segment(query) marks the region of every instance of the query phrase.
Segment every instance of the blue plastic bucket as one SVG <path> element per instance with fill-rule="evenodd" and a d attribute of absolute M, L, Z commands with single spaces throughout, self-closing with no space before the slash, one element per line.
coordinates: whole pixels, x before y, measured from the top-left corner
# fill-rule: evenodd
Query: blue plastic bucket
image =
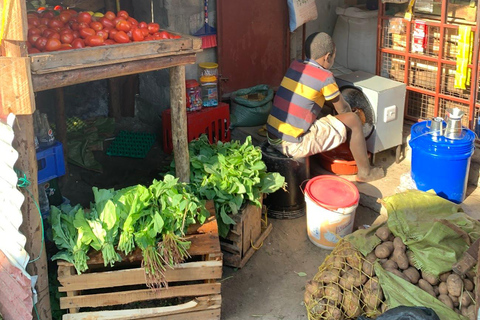
<path fill-rule="evenodd" d="M 471 157 L 474 151 L 475 134 L 470 129 L 462 128 L 462 137 L 458 139 L 448 139 L 443 136 L 435 136 L 429 133 L 429 129 L 431 120 L 414 124 L 411 128 L 411 140 L 408 142 L 412 150 L 411 175 L 419 190 L 426 191 L 433 189 L 437 195 L 456 203 L 462 203 L 465 197 L 468 179 Z"/>

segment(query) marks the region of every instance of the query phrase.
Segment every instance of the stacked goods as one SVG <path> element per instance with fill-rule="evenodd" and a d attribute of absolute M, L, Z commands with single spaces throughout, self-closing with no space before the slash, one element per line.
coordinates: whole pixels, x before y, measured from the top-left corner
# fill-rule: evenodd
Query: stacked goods
<path fill-rule="evenodd" d="M 475 272 L 469 271 L 464 279 L 451 271 L 443 273 L 438 277 L 421 271 L 414 266 L 411 253 L 399 237 L 394 237 L 386 225 L 377 229 L 375 234 L 383 241 L 369 254 L 365 257 L 349 243 L 345 241 L 341 241 L 320 267 L 315 277 L 307 283 L 304 299 L 310 319 L 332 319 L 337 320 L 354 319 L 362 314 L 374 318 L 388 309 L 380 282 L 375 272 L 378 267 L 416 286 L 442 302 L 449 308 L 471 320 L 475 320 Z M 379 264 L 375 267 L 375 261 Z"/>
<path fill-rule="evenodd" d="M 374 318 L 386 311 L 401 306 L 414 306 L 431 308 L 441 320 L 476 320 L 476 266 L 458 268 L 460 259 L 479 238 L 480 232 L 480 222 L 464 213 L 461 206 L 437 196 L 435 193 L 416 190 L 409 190 L 380 200 L 386 211 L 387 222 L 375 224 L 369 228 L 355 231 L 341 240 L 319 268 L 318 273 L 307 283 L 304 299 L 310 320 L 329 319 L 341 320 L 352 319 L 362 316 Z"/>
<path fill-rule="evenodd" d="M 78 12 L 72 9 L 65 9 L 59 8 L 55 10 L 46 10 L 39 12 L 30 12 L 27 14 L 28 28 L 28 36 L 27 47 L 30 54 L 45 52 L 76 49 L 106 45 L 120 44 L 132 42 L 180 38 L 180 36 L 172 34 L 164 30 L 160 30 L 159 24 L 153 23 L 139 22 L 128 14 L 125 10 L 121 10 L 116 14 L 108 10 L 105 14 L 84 11 Z"/>

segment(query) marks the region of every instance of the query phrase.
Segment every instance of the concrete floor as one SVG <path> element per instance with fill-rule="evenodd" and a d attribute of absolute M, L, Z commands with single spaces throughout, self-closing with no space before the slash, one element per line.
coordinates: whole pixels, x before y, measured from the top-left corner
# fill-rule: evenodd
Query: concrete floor
<path fill-rule="evenodd" d="M 259 319 L 266 320 L 283 319 L 287 320 L 308 319 L 307 313 L 302 301 L 306 282 L 314 276 L 325 258 L 331 251 L 315 246 L 308 238 L 306 228 L 306 216 L 291 220 L 283 220 L 271 219 L 273 230 L 262 246 L 242 269 L 235 269 L 225 266 L 222 284 L 222 320 L 236 320 Z M 395 163 L 395 155 L 393 150 L 386 150 L 375 155 L 375 165 L 383 167 L 386 171 L 386 178 L 370 183 L 356 184 L 360 192 L 360 204 L 356 211 L 354 231 L 361 225 L 370 225 L 384 212 L 377 200 L 394 194 L 404 185 L 400 182 L 410 171 L 409 150 L 406 146 L 403 160 L 399 163 Z M 463 210 L 473 217 L 480 219 L 480 188 L 476 187 L 479 172 L 480 156 L 478 151 L 472 160 L 470 179 L 466 198 L 462 205 Z M 260 143 L 264 138 L 257 134 L 258 127 L 235 129 L 232 135 L 236 140 L 247 134 L 252 135 L 254 143 Z M 332 174 L 311 161 L 311 175 Z M 408 138 L 409 126 L 405 130 L 405 142 Z M 349 180 L 354 181 L 354 176 L 342 176 Z M 299 276 L 298 272 L 303 272 L 307 276 Z"/>

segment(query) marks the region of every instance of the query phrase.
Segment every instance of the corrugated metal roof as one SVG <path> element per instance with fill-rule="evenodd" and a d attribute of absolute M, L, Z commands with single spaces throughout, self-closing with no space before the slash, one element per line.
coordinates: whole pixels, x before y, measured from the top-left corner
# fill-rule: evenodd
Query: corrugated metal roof
<path fill-rule="evenodd" d="M 18 153 L 12 146 L 12 142 L 14 138 L 14 132 L 12 127 L 15 116 L 12 114 L 7 117 L 7 123 L 0 121 L 0 222 L 0 270 L 0 311 L 6 319 L 31 319 L 31 314 L 33 302 L 32 297 L 31 282 L 31 278 L 25 269 L 29 260 L 29 255 L 24 249 L 26 242 L 26 237 L 18 231 L 23 220 L 21 208 L 25 198 L 17 188 L 17 175 L 14 170 L 14 165 L 18 158 Z"/>

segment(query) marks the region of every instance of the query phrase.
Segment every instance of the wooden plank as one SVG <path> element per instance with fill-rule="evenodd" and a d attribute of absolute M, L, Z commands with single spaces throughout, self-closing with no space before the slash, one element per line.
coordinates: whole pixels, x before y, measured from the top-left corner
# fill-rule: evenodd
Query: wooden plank
<path fill-rule="evenodd" d="M 261 233 L 261 222 L 262 224 L 261 215 L 261 206 L 259 207 L 255 206 L 253 203 L 249 203 L 245 209 L 245 213 L 244 222 L 242 226 L 243 230 L 242 233 L 243 233 L 242 256 L 246 254 L 253 242 L 254 242 L 260 237 Z"/>
<path fill-rule="evenodd" d="M 121 106 L 121 89 L 120 87 L 121 79 L 122 78 L 119 77 L 115 78 L 109 78 L 108 80 L 109 98 L 108 113 L 109 117 L 113 117 L 117 123 L 122 117 L 120 104 Z"/>
<path fill-rule="evenodd" d="M 185 88 L 185 66 L 176 66 L 170 68 L 170 89 L 171 111 L 171 118 L 172 138 L 176 175 L 181 182 L 188 183 L 190 182 L 190 164 L 188 148 L 187 129 L 186 103 Z"/>
<path fill-rule="evenodd" d="M 145 284 L 145 272 L 144 268 L 134 268 L 121 270 L 89 273 L 85 273 L 80 275 L 75 274 L 58 276 L 58 280 L 62 286 L 58 288 L 59 292 L 66 292 L 80 290 L 117 287 L 132 285 Z M 222 275 L 222 261 L 201 261 L 199 262 L 192 262 L 180 264 L 173 269 L 167 269 L 165 273 L 166 279 L 170 285 L 175 282 L 214 279 L 220 279 Z M 70 268 L 63 266 L 59 266 L 59 268 Z"/>
<path fill-rule="evenodd" d="M 220 319 L 221 303 L 221 295 L 212 295 L 205 297 L 198 297 L 186 303 L 174 306 L 170 306 L 153 308 L 137 309 L 90 312 L 64 315 L 63 320 L 91 319 L 102 320 L 120 320 L 151 319 L 165 319 L 167 316 L 169 320 L 176 319 L 182 320 L 185 319 L 205 320 L 210 319 Z"/>
<path fill-rule="evenodd" d="M 94 294 L 80 295 L 73 297 L 60 297 L 60 309 L 88 307 L 100 307 L 124 304 L 135 302 L 180 297 L 192 297 L 205 295 L 218 294 L 220 293 L 221 285 L 220 283 L 202 283 L 204 284 L 199 284 L 176 286 L 170 286 L 167 288 L 161 288 L 156 290 L 148 289 Z"/>
<path fill-rule="evenodd" d="M 273 225 L 270 223 L 270 224 L 266 229 L 261 235 L 259 239 L 255 242 L 253 246 L 249 246 L 251 247 L 249 249 L 242 259 L 240 264 L 237 268 L 242 268 L 248 261 L 255 252 L 256 251 L 260 249 L 263 244 L 263 242 L 273 229 Z"/>
<path fill-rule="evenodd" d="M 31 69 L 33 74 L 42 74 L 55 72 L 68 71 L 93 67 L 144 60 L 161 57 L 173 57 L 177 55 L 181 55 L 195 53 L 202 50 L 194 49 L 194 42 L 191 36 L 182 35 L 181 39 L 169 39 L 150 41 L 135 42 L 124 44 L 112 45 L 63 51 L 40 53 L 30 55 Z"/>
<path fill-rule="evenodd" d="M 26 7 L 26 1 L 20 1 L 16 0 L 14 1 L 2 1 L 0 5 L 0 14 L 5 17 L 4 34 L 3 38 L 7 40 L 21 41 L 25 41 L 27 38 L 27 30 Z M 2 5 L 6 4 L 5 8 Z M 5 9 L 5 16 L 3 13 Z"/>
<path fill-rule="evenodd" d="M 28 62 L 28 58 L 24 57 L 8 58 L 0 57 L 0 73 L 2 76 L 2 82 L 4 85 L 0 86 L 0 114 L 7 114 L 11 112 L 17 115 L 21 115 L 32 114 L 35 109 L 35 101 L 33 91 L 31 91 L 31 87 L 32 83 L 30 75 L 30 71 Z"/>
<path fill-rule="evenodd" d="M 196 58 L 195 53 L 188 53 L 190 54 L 162 57 L 132 61 L 128 63 L 123 63 L 101 66 L 94 66 L 86 68 L 67 71 L 56 72 L 45 74 L 32 74 L 33 90 L 36 92 L 56 88 L 97 80 L 152 71 L 181 65 L 192 64 L 196 63 Z M 182 85 L 185 86 L 184 80 Z M 186 135 L 186 130 L 184 134 Z"/>
<path fill-rule="evenodd" d="M 40 226 L 42 222 L 41 217 L 34 202 L 38 202 L 37 165 L 34 142 L 33 119 L 33 115 L 22 115 L 17 117 L 17 120 L 14 126 L 15 139 L 12 144 L 19 154 L 15 167 L 24 172 L 28 178 L 31 184 L 28 189 L 18 188 L 26 198 L 21 208 L 23 217 L 23 222 L 19 230 L 28 237 L 25 245 L 25 249 L 29 254 L 31 259 L 36 259 L 36 261 L 28 264 L 26 270 L 31 275 L 38 275 L 38 279 L 35 288 L 37 290 L 38 300 L 36 307 L 41 319 L 51 319 L 51 313 L 49 292 L 46 249 L 42 240 L 43 235 Z"/>

